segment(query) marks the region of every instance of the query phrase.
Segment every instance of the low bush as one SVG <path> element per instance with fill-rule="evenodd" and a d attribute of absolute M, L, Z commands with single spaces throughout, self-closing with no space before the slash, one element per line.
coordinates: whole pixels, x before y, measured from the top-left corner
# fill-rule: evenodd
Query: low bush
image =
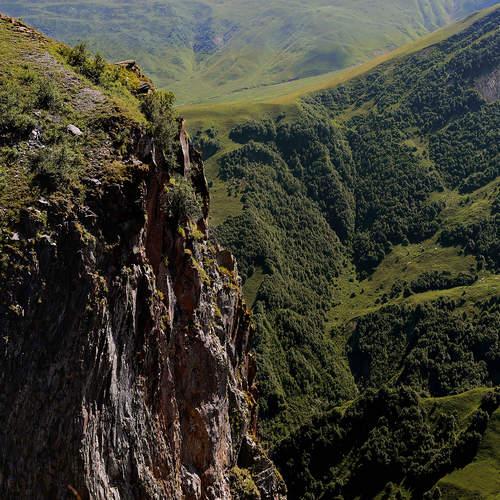
<path fill-rule="evenodd" d="M 162 208 L 168 217 L 172 219 L 177 224 L 184 216 L 194 220 L 197 219 L 200 213 L 202 204 L 200 195 L 195 192 L 193 187 L 182 175 L 176 175 L 170 179 L 170 183 L 165 186 L 163 194 Z"/>
<path fill-rule="evenodd" d="M 64 143 L 61 146 L 44 148 L 35 153 L 31 159 L 31 169 L 34 175 L 34 180 L 44 189 L 51 191 L 59 189 L 64 189 L 71 181 L 75 179 L 83 163 L 81 156 L 75 153 L 68 144 Z"/>

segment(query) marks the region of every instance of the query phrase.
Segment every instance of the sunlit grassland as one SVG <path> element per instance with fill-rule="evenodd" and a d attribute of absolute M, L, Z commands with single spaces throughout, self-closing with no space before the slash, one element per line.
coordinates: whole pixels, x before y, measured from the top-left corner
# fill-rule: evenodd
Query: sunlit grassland
<path fill-rule="evenodd" d="M 404 55 L 406 51 L 417 50 L 419 46 L 405 45 L 412 40 L 418 40 L 427 32 L 447 24 L 451 18 L 440 4 L 436 4 L 432 12 L 428 12 L 425 5 L 419 5 L 417 13 L 415 6 L 406 4 L 399 10 L 396 5 L 347 5 L 301 7 L 300 21 L 296 19 L 295 4 L 287 2 L 287 26 L 297 26 L 289 38 L 279 44 L 275 51 L 271 40 L 275 37 L 281 21 L 274 19 L 269 23 L 258 23 L 260 39 L 258 48 L 250 44 L 230 55 L 231 61 L 227 60 L 229 56 L 217 53 L 208 58 L 217 60 L 208 67 L 191 76 L 189 80 L 180 83 L 179 94 L 184 102 L 207 102 L 212 99 L 216 102 L 242 102 L 263 99 L 288 100 L 304 93 L 318 91 L 357 74 L 352 68 L 340 76 L 335 73 L 329 78 L 323 77 L 330 71 L 355 65 L 361 61 L 368 61 L 364 69 L 368 70 L 383 61 L 387 55 L 370 59 L 382 49 L 391 44 L 401 47 L 399 54 Z M 477 19 L 477 15 L 459 24 L 452 25 L 443 36 L 448 37 Z M 428 45 L 442 39 L 440 34 L 436 37 L 426 39 Z M 272 54 L 270 61 L 260 56 L 267 51 Z M 469 13 L 472 7 L 467 5 L 461 14 Z M 394 26 L 401 28 L 397 35 L 394 30 Z M 294 80 L 298 76 L 302 77 L 298 82 L 285 80 Z M 307 79 L 308 73 L 313 72 L 312 79 Z M 275 82 L 278 74 L 283 82 Z M 488 6 L 488 2 L 483 2 L 480 7 Z M 273 14 L 280 9 L 276 4 Z M 188 90 L 193 87 L 197 89 L 194 93 Z M 314 41 L 309 47 L 311 36 Z M 360 51 L 360 39 L 363 47 Z M 184 96 L 190 94 L 187 101 Z"/>
<path fill-rule="evenodd" d="M 364 75 L 368 73 L 381 64 L 402 58 L 431 46 L 461 31 L 489 13 L 497 7 L 491 7 L 480 12 L 472 14 L 465 19 L 461 20 L 410 43 L 404 45 L 393 51 L 375 57 L 362 64 L 358 64 L 348 68 L 307 78 L 303 78 L 292 81 L 232 92 L 217 96 L 205 101 L 198 99 L 198 104 L 237 104 L 254 103 L 259 101 L 277 104 L 285 104 L 297 102 L 300 97 L 306 94 L 314 93 Z M 193 105 L 185 105 L 182 110 L 189 110 Z M 213 108 L 201 108 L 211 114 Z"/>
<path fill-rule="evenodd" d="M 198 131 L 214 126 L 219 132 L 218 137 L 221 142 L 221 148 L 218 154 L 206 162 L 208 181 L 215 181 L 218 173 L 217 161 L 220 156 L 238 146 L 228 138 L 230 130 L 237 124 L 251 119 L 255 120 L 274 118 L 284 113 L 292 119 L 297 119 L 302 113 L 300 98 L 305 95 L 314 93 L 364 76 L 382 64 L 389 68 L 391 63 L 412 53 L 423 50 L 462 30 L 496 7 L 492 7 L 453 24 L 421 39 L 406 45 L 394 51 L 375 58 L 363 64 L 329 74 L 273 85 L 227 94 L 200 104 L 178 106 L 178 111 L 187 121 L 187 128 L 192 136 Z M 356 111 L 348 110 L 344 113 L 343 120 L 349 119 L 352 115 L 370 111 L 371 103 L 367 103 Z M 426 148 L 425 140 L 420 144 L 416 144 L 419 154 Z M 217 203 L 212 203 L 212 212 L 218 212 Z M 215 219 L 221 220 L 220 216 L 213 213 Z M 433 162 L 426 160 L 425 164 L 430 166 Z"/>
<path fill-rule="evenodd" d="M 215 207 L 217 209 L 211 209 L 209 217 L 209 222 L 211 227 L 215 227 L 223 222 L 230 215 L 235 216 L 242 212 L 243 208 L 243 204 L 241 201 L 241 194 L 236 194 L 228 193 L 228 188 L 227 183 L 216 181 L 210 189 L 211 206 Z"/>
<path fill-rule="evenodd" d="M 461 469 L 457 469 L 440 480 L 437 484 L 442 492 L 444 500 L 450 500 L 458 498 L 465 500 L 485 499 L 498 499 L 500 495 L 500 483 L 498 479 L 500 472 L 500 449 L 498 445 L 500 441 L 500 409 L 496 409 L 491 416 L 484 435 L 480 443 L 477 455 L 473 461 Z M 480 397 L 484 393 L 485 389 L 477 389 L 468 392 Z M 460 401 L 460 396 L 449 397 L 453 402 Z"/>
<path fill-rule="evenodd" d="M 498 445 L 500 438 L 500 409 L 496 409 L 491 416 L 474 461 L 448 474 L 436 483 L 442 493 L 442 499 L 449 500 L 459 498 L 464 500 L 497 498 L 500 493 L 500 484 L 497 477 L 500 473 L 500 452 Z M 431 426 L 436 425 L 439 415 L 443 413 L 456 415 L 460 429 L 466 428 L 470 421 L 472 415 L 480 406 L 482 398 L 491 389 L 483 388 L 477 388 L 458 395 L 439 398 L 422 399 L 421 404 L 427 413 L 427 419 Z"/>
<path fill-rule="evenodd" d="M 442 246 L 439 242 L 439 232 L 433 237 L 418 244 L 400 245 L 394 246 L 391 252 L 387 254 L 371 275 L 360 281 L 354 267 L 347 267 L 334 285 L 335 304 L 327 316 L 327 328 L 344 324 L 350 320 L 376 310 L 384 305 L 404 302 L 410 304 L 415 304 L 445 296 L 460 301 L 464 310 L 472 307 L 475 303 L 500 293 L 500 276 L 487 269 L 477 270 L 477 262 L 474 256 L 464 253 L 461 248 L 452 246 Z M 457 190 L 432 193 L 430 197 L 432 201 L 444 200 L 445 206 L 440 215 L 443 221 L 440 227 L 445 228 L 464 222 L 468 223 L 483 219 L 490 214 L 493 194 L 499 190 L 500 178 L 469 194 L 460 194 Z M 405 298 L 400 295 L 391 299 L 386 296 L 387 302 L 383 302 L 384 293 L 389 295 L 393 284 L 413 281 L 426 271 L 449 271 L 455 274 L 462 272 L 478 276 L 478 280 L 472 285 L 467 287 L 463 286 L 445 290 L 437 290 L 411 295 Z"/>
<path fill-rule="evenodd" d="M 258 293 L 258 291 L 264 279 L 263 269 L 258 265 L 255 269 L 254 274 L 246 280 L 243 286 L 243 290 L 248 306 L 252 307 L 254 303 Z"/>

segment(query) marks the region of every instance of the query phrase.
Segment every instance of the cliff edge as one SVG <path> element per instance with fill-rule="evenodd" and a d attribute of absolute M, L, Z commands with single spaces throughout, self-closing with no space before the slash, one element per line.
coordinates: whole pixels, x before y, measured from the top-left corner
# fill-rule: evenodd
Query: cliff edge
<path fill-rule="evenodd" d="M 163 499 L 281 499 L 284 494 L 284 483 L 260 445 L 257 435 L 257 394 L 254 361 L 250 352 L 253 334 L 251 316 L 244 305 L 235 259 L 218 245 L 208 230 L 209 197 L 201 157 L 190 145 L 180 124 L 169 155 L 158 145 L 155 134 L 134 108 L 134 98 L 126 96 L 118 78 L 103 90 L 70 69 L 59 54 L 65 50 L 20 22 L 4 16 L 0 19 L 1 57 L 16 62 L 0 74 L 0 108 L 14 94 L 17 103 L 30 102 L 18 111 L 24 122 L 1 118 L 0 209 L 2 213 L 0 279 L 0 498 Z M 47 102 L 38 98 L 44 84 L 56 97 Z"/>

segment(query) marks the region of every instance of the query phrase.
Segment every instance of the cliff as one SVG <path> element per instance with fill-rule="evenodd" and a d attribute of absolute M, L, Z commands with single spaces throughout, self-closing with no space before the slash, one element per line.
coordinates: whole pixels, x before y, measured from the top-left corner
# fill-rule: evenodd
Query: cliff
<path fill-rule="evenodd" d="M 211 236 L 207 223 L 209 198 L 200 155 L 189 145 L 182 126 L 173 147 L 178 159 L 167 159 L 146 126 L 126 116 L 127 105 L 72 73 L 47 47 L 51 42 L 17 21 L 2 16 L 1 35 L 19 64 L 43 74 L 61 95 L 65 104 L 34 105 L 23 112 L 32 121 L 23 136 L 2 118 L 2 174 L 8 181 L 0 186 L 2 218 L 0 280 L 0 498 L 179 499 L 282 498 L 285 485 L 257 439 L 257 387 L 254 361 L 250 352 L 253 334 L 252 319 L 243 302 L 235 260 Z M 67 186 L 48 187 L 37 172 L 35 159 L 52 148 L 59 154 L 69 145 L 79 154 L 79 178 L 69 177 Z M 172 210 L 176 179 L 203 200 L 194 216 Z M 66 123 L 79 119 L 75 138 Z M 54 145 L 54 126 L 65 141 Z M 19 93 L 27 86 L 19 75 Z M 116 139 L 125 130 L 127 142 Z"/>

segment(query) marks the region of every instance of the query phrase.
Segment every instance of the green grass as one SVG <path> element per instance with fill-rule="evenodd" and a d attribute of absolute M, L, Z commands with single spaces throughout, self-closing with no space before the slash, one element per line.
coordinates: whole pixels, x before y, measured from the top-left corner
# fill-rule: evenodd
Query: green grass
<path fill-rule="evenodd" d="M 489 499 L 499 498 L 500 492 L 500 449 L 497 445 L 500 441 L 500 408 L 492 414 L 474 461 L 462 468 L 455 470 L 438 481 L 436 485 L 441 489 L 443 500 L 450 500 L 458 498 L 462 500 Z M 477 388 L 458 395 L 439 398 L 422 399 L 421 404 L 425 408 L 431 427 L 437 421 L 437 417 L 442 413 L 452 414 L 456 412 L 460 428 L 465 428 L 469 421 L 469 417 L 479 408 L 482 397 L 491 389 L 483 388 Z"/>
<path fill-rule="evenodd" d="M 335 305 L 327 315 L 327 329 L 343 324 L 359 316 L 375 311 L 383 305 L 380 301 L 385 293 L 389 293 L 394 283 L 413 280 L 426 271 L 449 271 L 455 273 L 464 272 L 479 276 L 479 280 L 471 286 L 419 293 L 406 298 L 399 297 L 389 300 L 387 304 L 403 302 L 416 304 L 443 296 L 465 300 L 464 309 L 472 307 L 474 303 L 500 293 L 500 277 L 485 268 L 477 272 L 477 262 L 474 256 L 465 254 L 459 247 L 443 246 L 438 242 L 440 231 L 434 236 L 418 244 L 398 245 L 387 255 L 368 278 L 358 281 L 355 267 L 348 267 L 338 279 L 334 289 Z M 500 189 L 500 177 L 470 194 L 461 194 L 456 190 L 446 190 L 432 193 L 427 202 L 444 201 L 445 207 L 439 216 L 443 219 L 440 230 L 454 225 L 458 223 L 479 221 L 489 216 L 494 193 Z"/>
<path fill-rule="evenodd" d="M 429 203 L 434 201 L 443 200 L 446 205 L 441 214 L 444 220 L 442 226 L 444 228 L 450 225 L 463 222 L 471 223 L 485 218 L 491 211 L 491 206 L 493 194 L 497 192 L 500 187 L 500 178 L 497 179 L 471 193 L 460 194 L 457 190 L 452 191 L 446 190 L 442 193 L 432 193 L 428 200 Z"/>
<path fill-rule="evenodd" d="M 497 409 L 491 416 L 485 433 L 479 447 L 478 452 L 473 462 L 460 469 L 454 471 L 443 478 L 437 484 L 443 493 L 442 500 L 450 500 L 458 498 L 465 500 L 473 500 L 478 499 L 491 500 L 500 498 L 500 449 L 498 445 L 500 441 L 500 409 Z M 478 389 L 469 392 L 480 395 L 484 390 Z M 461 396 L 454 396 L 454 400 Z"/>
<path fill-rule="evenodd" d="M 456 413 L 459 427 L 462 429 L 468 425 L 471 415 L 480 407 L 481 401 L 485 394 L 491 390 L 487 388 L 479 388 L 467 391 L 458 395 L 441 397 L 442 398 L 421 398 L 421 404 L 426 412 L 428 422 L 432 428 L 434 428 L 440 414 L 444 413 L 451 414 Z"/>
<path fill-rule="evenodd" d="M 460 298 L 467 288 L 467 298 L 472 299 L 472 295 L 486 297 L 491 293 L 490 287 L 500 293 L 500 282 L 496 278 L 485 270 L 479 273 L 485 280 L 469 287 L 458 287 L 447 290 L 431 291 L 413 295 L 406 298 L 401 297 L 390 299 L 386 304 L 382 304 L 381 299 L 385 293 L 390 293 L 392 285 L 397 282 L 410 281 L 426 271 L 450 271 L 454 273 L 463 272 L 469 273 L 473 267 L 475 275 L 476 262 L 473 256 L 462 256 L 458 249 L 453 247 L 443 247 L 433 240 L 428 240 L 418 244 L 405 246 L 399 245 L 394 247 L 393 251 L 381 262 L 372 275 L 361 281 L 357 281 L 355 269 L 351 268 L 345 273 L 340 276 L 334 289 L 335 305 L 327 315 L 328 320 L 327 327 L 331 327 L 341 325 L 359 316 L 375 311 L 384 305 L 403 302 L 410 303 L 418 303 L 444 296 Z"/>
<path fill-rule="evenodd" d="M 252 308 L 258 293 L 258 291 L 263 281 L 265 276 L 261 267 L 257 266 L 252 276 L 246 280 L 243 286 L 243 293 L 249 308 Z"/>
<path fill-rule="evenodd" d="M 216 181 L 210 189 L 211 206 L 217 207 L 215 210 L 210 210 L 209 221 L 210 225 L 213 227 L 223 223 L 228 216 L 235 216 L 242 212 L 243 208 L 243 204 L 241 201 L 242 194 L 235 194 L 233 190 L 229 195 L 230 184 Z"/>
<path fill-rule="evenodd" d="M 213 97 L 205 101 L 201 99 L 197 102 L 186 105 L 183 110 L 188 110 L 189 114 L 195 115 L 192 106 L 201 111 L 220 115 L 220 111 L 216 112 L 217 108 L 205 107 L 205 105 L 244 104 L 248 105 L 258 102 L 276 104 L 296 103 L 301 96 L 317 92 L 354 78 L 360 77 L 367 74 L 380 64 L 405 57 L 414 52 L 420 51 L 441 41 L 464 29 L 497 7 L 492 7 L 470 15 L 467 19 L 458 21 L 433 33 L 406 44 L 395 50 L 378 56 L 362 64 L 358 64 L 351 67 L 307 78 L 300 78 L 294 81 L 274 84 L 252 89 L 238 91 Z"/>
<path fill-rule="evenodd" d="M 150 0 L 138 3 L 91 0 L 77 5 L 69 1 L 44 0 L 34 3 L 27 0 L 6 2 L 2 8 L 6 14 L 21 17 L 55 39 L 74 45 L 80 41 L 87 41 L 92 52 L 99 51 L 110 61 L 134 58 L 159 87 L 174 91 L 184 103 L 206 101 L 214 97 L 241 94 L 299 78 L 315 77 L 371 59 L 391 45 L 402 46 L 479 9 L 492 5 L 497 0 L 456 0 L 452 11 L 450 3 L 437 0 L 425 2 L 408 2 L 404 0 L 350 2 L 339 0 L 332 4 L 319 1 L 277 0 L 270 4 L 261 0 L 248 0 L 244 2 L 217 2 L 213 0 L 185 3 L 178 0 L 163 4 Z"/>
<path fill-rule="evenodd" d="M 145 119 L 138 107 L 138 102 L 119 81 L 105 88 L 98 88 L 81 75 L 73 77 L 73 70 L 66 64 L 62 55 L 62 45 L 47 38 L 28 27 L 25 23 L 7 18 L 0 18 L 0 105 L 2 109 L 2 133 L 6 133 L 0 152 L 0 210 L 5 211 L 2 215 L 2 226 L 12 232 L 16 232 L 23 210 L 28 210 L 30 219 L 38 218 L 33 207 L 40 196 L 56 199 L 62 197 L 80 200 L 86 189 L 81 182 L 85 172 L 93 172 L 97 167 L 112 180 L 122 179 L 123 164 L 115 161 L 108 146 L 117 139 L 115 132 L 119 126 L 125 141 L 131 125 L 145 124 Z M 43 140 L 46 147 L 36 150 L 29 146 L 28 135 L 36 127 L 43 132 Z M 78 103 L 83 89 L 98 97 L 90 109 L 80 109 Z M 29 125 L 24 133 L 16 132 L 17 127 L 10 115 L 15 116 L 14 120 L 29 120 Z M 80 137 L 74 137 L 66 131 L 69 124 L 77 125 L 84 134 Z M 102 157 L 98 166 L 92 165 L 92 157 L 100 148 L 109 152 Z M 52 162 L 62 150 L 59 167 L 53 167 Z M 102 128 L 109 127 L 110 119 L 115 124 L 109 136 Z"/>

